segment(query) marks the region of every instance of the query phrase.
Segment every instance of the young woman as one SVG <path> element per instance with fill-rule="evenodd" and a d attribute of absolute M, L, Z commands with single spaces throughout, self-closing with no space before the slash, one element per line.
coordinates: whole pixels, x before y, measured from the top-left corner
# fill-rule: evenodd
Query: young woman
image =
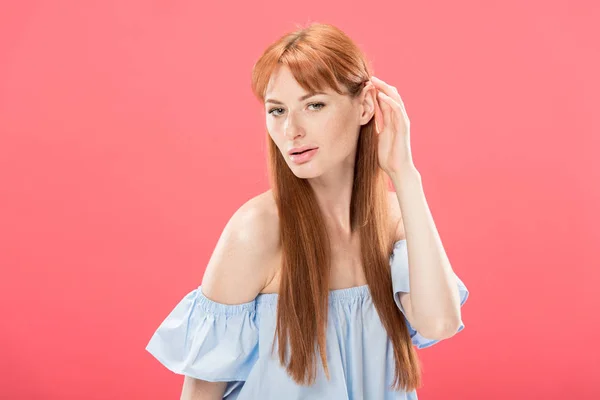
<path fill-rule="evenodd" d="M 417 399 L 416 389 L 421 383 L 420 365 L 414 347 L 426 348 L 464 329 L 460 310 L 468 296 L 468 290 L 450 266 L 424 196 L 420 175 L 412 160 L 409 138 L 410 124 L 397 89 L 372 76 L 366 59 L 356 45 L 340 30 L 330 25 L 316 23 L 286 35 L 267 48 L 254 67 L 251 87 L 265 109 L 271 189 L 242 204 L 227 223 L 206 268 L 202 283 L 179 302 L 153 335 L 146 349 L 171 371 L 185 376 L 181 399 Z M 388 191 L 388 178 L 396 190 Z"/>

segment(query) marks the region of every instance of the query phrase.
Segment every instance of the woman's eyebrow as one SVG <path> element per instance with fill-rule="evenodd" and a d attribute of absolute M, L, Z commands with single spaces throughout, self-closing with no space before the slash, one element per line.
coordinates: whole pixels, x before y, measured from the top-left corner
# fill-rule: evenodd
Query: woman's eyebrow
<path fill-rule="evenodd" d="M 303 101 L 313 96 L 321 94 L 327 94 L 323 92 L 311 92 L 309 93 L 304 95 L 299 98 L 298 101 Z M 276 104 L 284 104 L 284 103 L 278 100 L 270 98 L 268 98 L 267 100 L 266 98 L 265 104 L 269 102 Z"/>

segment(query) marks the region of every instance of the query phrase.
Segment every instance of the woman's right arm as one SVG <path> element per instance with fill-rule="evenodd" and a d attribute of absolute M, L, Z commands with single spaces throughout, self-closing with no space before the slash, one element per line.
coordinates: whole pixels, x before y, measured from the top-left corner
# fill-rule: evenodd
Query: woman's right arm
<path fill-rule="evenodd" d="M 267 209 L 255 198 L 241 206 L 233 215 L 225 227 L 218 241 L 204 273 L 201 286 L 203 295 L 214 301 L 225 304 L 239 304 L 254 300 L 267 284 L 271 275 L 269 267 L 279 240 L 277 221 L 273 219 L 273 211 Z M 223 398 L 227 382 L 212 382 L 200 380 L 189 376 L 185 376 L 180 400 L 219 400 Z"/>

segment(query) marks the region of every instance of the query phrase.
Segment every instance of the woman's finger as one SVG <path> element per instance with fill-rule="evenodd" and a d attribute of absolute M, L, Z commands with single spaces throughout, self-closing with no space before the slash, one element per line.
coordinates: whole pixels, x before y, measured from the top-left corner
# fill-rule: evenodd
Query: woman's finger
<path fill-rule="evenodd" d="M 382 110 L 382 114 L 384 126 L 379 128 L 382 130 L 391 127 L 393 115 L 392 114 L 394 111 L 389 103 L 389 96 L 388 98 L 384 92 L 378 92 L 378 97 L 380 109 Z"/>
<path fill-rule="evenodd" d="M 398 92 L 396 88 L 395 87 L 390 85 L 378 78 L 374 76 L 371 76 L 371 80 L 378 90 L 380 90 L 390 97 L 400 102 L 401 102 L 401 100 Z"/>

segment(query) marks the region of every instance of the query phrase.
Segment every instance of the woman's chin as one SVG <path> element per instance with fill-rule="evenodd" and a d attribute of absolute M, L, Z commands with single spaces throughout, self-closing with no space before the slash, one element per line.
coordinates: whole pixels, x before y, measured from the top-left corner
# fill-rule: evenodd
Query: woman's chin
<path fill-rule="evenodd" d="M 314 178 L 318 175 L 314 174 L 298 173 L 293 172 L 295 173 L 294 174 L 297 178 L 302 179 L 309 179 Z"/>
<path fill-rule="evenodd" d="M 291 169 L 292 173 L 297 177 L 301 179 L 308 179 L 317 177 L 321 174 L 313 168 L 304 168 L 304 165 L 294 165 Z"/>

